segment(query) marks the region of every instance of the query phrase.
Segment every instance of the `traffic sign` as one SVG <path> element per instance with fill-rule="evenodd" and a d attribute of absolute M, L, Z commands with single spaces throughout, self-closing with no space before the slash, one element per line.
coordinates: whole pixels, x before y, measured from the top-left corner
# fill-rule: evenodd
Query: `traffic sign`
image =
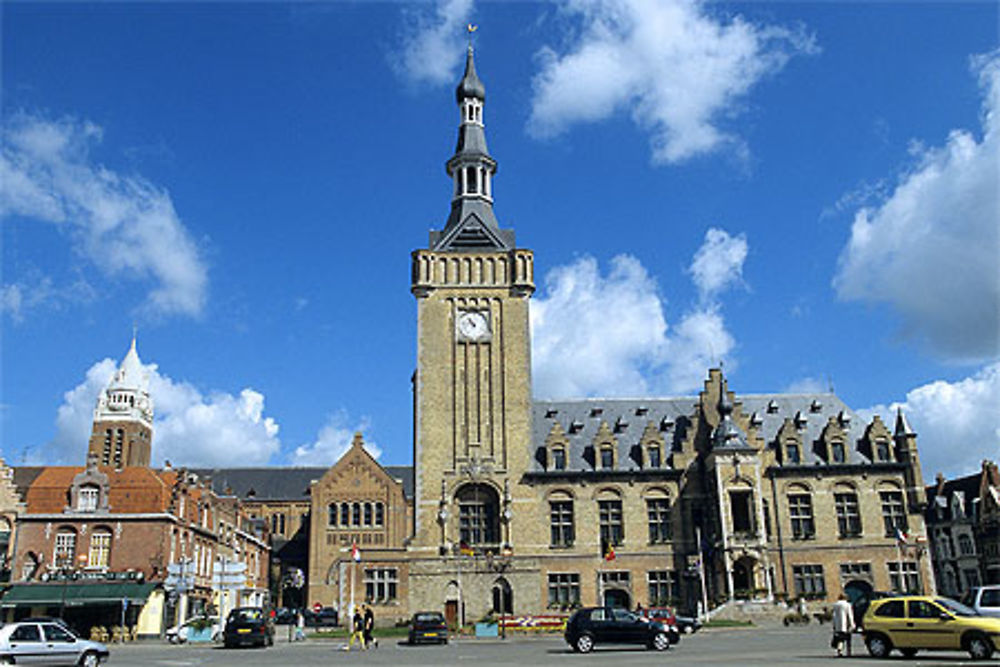
<path fill-rule="evenodd" d="M 322 610 L 323 606 L 320 602 L 315 602 L 312 607 L 314 612 L 318 613 Z"/>

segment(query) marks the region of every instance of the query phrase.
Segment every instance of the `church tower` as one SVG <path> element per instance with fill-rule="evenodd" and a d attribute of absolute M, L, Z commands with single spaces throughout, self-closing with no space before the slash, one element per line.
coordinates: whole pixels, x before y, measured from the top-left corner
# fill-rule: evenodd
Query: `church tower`
<path fill-rule="evenodd" d="M 459 552 L 508 553 L 514 548 L 513 527 L 517 520 L 517 506 L 522 503 L 517 485 L 528 465 L 531 430 L 529 299 L 534 290 L 532 251 L 516 248 L 513 230 L 499 228 L 493 209 L 493 181 L 498 165 L 488 152 L 484 124 L 485 87 L 476 74 L 473 51 L 469 46 L 464 75 L 455 91 L 460 117 L 456 150 L 445 166 L 453 185 L 451 212 L 443 229 L 430 232 L 429 247 L 412 252 L 412 292 L 417 301 L 417 369 L 414 375 L 414 423 L 415 503 L 414 532 L 409 548 L 428 557 L 450 556 Z"/>
<path fill-rule="evenodd" d="M 149 378 L 142 366 L 136 348 L 136 341 L 134 335 L 130 348 L 108 385 L 100 394 L 95 408 L 92 434 L 89 441 L 88 458 L 94 455 L 99 465 L 112 466 L 118 469 L 128 466 L 150 466 L 153 413 L 153 405 L 148 388 Z"/>

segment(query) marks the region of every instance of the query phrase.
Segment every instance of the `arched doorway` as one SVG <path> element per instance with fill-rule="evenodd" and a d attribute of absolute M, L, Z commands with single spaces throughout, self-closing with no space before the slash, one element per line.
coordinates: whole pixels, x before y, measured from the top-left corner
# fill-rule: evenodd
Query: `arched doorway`
<path fill-rule="evenodd" d="M 873 588 L 869 582 L 862 580 L 853 580 L 845 585 L 844 592 L 852 606 L 860 600 L 869 600 L 872 598 Z"/>
<path fill-rule="evenodd" d="M 629 594 L 627 591 L 620 589 L 609 589 L 604 592 L 604 605 L 608 607 L 628 609 L 631 607 Z"/>
<path fill-rule="evenodd" d="M 492 596 L 493 600 L 492 611 L 497 614 L 513 614 L 513 593 L 512 588 L 509 583 L 505 578 L 501 577 L 494 584 L 492 590 Z"/>
<path fill-rule="evenodd" d="M 737 598 L 749 598 L 753 597 L 754 589 L 754 562 L 751 558 L 744 557 L 735 562 L 732 569 L 733 596 Z"/>
<path fill-rule="evenodd" d="M 458 582 L 453 580 L 447 586 L 445 594 L 445 614 L 446 622 L 450 628 L 459 628 L 464 622 L 462 610 L 461 588 Z"/>

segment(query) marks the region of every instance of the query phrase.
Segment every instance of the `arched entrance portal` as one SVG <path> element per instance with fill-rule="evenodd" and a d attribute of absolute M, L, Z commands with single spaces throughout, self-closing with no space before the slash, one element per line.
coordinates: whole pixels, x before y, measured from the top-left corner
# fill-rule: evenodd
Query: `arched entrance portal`
<path fill-rule="evenodd" d="M 493 602 L 492 611 L 497 614 L 513 614 L 513 592 L 509 583 L 504 577 L 497 579 L 493 586 L 492 593 Z"/>
<path fill-rule="evenodd" d="M 754 561 L 749 558 L 741 558 L 734 563 L 732 570 L 733 596 L 739 598 L 749 598 L 753 596 L 754 588 L 754 579 L 753 575 L 754 567 Z"/>
<path fill-rule="evenodd" d="M 853 605 L 860 600 L 869 600 L 872 598 L 873 588 L 869 582 L 861 580 L 853 580 L 844 586 L 844 592 L 848 598 L 849 602 Z"/>
<path fill-rule="evenodd" d="M 626 609 L 630 608 L 630 597 L 627 591 L 620 589 L 609 589 L 604 592 L 604 605 L 608 607 L 617 608 L 622 608 Z"/>

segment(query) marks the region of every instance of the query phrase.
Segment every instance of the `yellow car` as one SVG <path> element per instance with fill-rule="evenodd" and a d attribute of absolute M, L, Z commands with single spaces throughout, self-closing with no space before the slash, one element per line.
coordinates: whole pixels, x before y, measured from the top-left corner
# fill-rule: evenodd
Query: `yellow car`
<path fill-rule="evenodd" d="M 920 650 L 966 650 L 974 660 L 988 660 L 1000 645 L 1000 619 L 980 616 L 974 610 L 948 598 L 923 596 L 897 596 L 872 601 L 863 618 L 864 638 L 870 655 L 879 658 L 886 658 L 893 649 L 898 649 L 906 657 L 912 657 Z"/>

